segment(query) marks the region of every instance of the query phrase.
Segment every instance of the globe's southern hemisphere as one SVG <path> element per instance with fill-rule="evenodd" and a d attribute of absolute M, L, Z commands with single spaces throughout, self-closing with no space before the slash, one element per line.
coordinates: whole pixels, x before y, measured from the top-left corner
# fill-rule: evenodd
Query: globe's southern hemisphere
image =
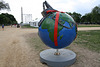
<path fill-rule="evenodd" d="M 57 37 L 58 46 L 55 46 L 54 39 L 54 28 L 55 22 L 56 12 L 48 16 L 47 17 L 42 23 L 39 27 L 38 30 L 39 30 L 38 34 L 39 32 L 39 36 L 44 43 L 48 46 L 52 48 L 58 49 L 63 48 L 71 44 L 76 37 L 77 33 L 77 27 L 75 23 L 75 22 L 72 17 L 65 13 L 60 13 L 59 15 L 59 19 L 60 23 L 64 25 L 64 26 L 63 26 L 59 24 L 58 23 Z M 69 27 L 71 29 L 68 29 Z M 66 27 L 64 27 L 65 25 Z M 67 26 L 68 28 L 66 28 Z"/>

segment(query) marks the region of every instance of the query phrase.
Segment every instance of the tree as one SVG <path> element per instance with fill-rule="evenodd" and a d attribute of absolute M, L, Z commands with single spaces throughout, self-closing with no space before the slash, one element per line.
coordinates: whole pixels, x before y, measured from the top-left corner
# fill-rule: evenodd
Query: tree
<path fill-rule="evenodd" d="M 13 15 L 6 13 L 2 13 L 0 16 L 0 24 L 10 25 L 11 24 L 17 24 L 17 22 Z"/>
<path fill-rule="evenodd" d="M 91 24 L 92 22 L 91 21 L 91 17 L 92 19 L 91 13 L 89 13 L 85 14 L 83 17 L 82 15 L 81 22 L 87 24 Z"/>
<path fill-rule="evenodd" d="M 70 12 L 65 12 L 68 14 L 71 16 L 72 16 L 72 13 Z"/>
<path fill-rule="evenodd" d="M 91 13 L 87 13 L 89 14 L 86 14 L 86 22 L 91 23 L 89 24 L 93 23 L 91 21 L 91 17 L 92 19 Z"/>
<path fill-rule="evenodd" d="M 92 19 L 91 17 L 91 21 L 96 23 L 99 24 L 100 24 L 100 7 L 96 6 L 97 7 L 94 7 L 91 13 Z"/>
<path fill-rule="evenodd" d="M 2 0 L 1 2 L 0 0 L 0 10 L 7 9 L 9 10 L 10 8 L 8 3 L 6 3 Z"/>
<path fill-rule="evenodd" d="M 84 16 L 86 15 L 82 16 L 81 20 L 81 24 L 82 23 L 86 22 L 86 16 Z"/>
<path fill-rule="evenodd" d="M 92 24 L 97 23 L 95 24 L 100 24 L 100 4 L 99 6 L 95 6 L 92 10 L 91 13 L 88 13 L 83 16 L 82 15 L 81 21 L 82 23 L 86 23 L 87 25 L 87 23 Z"/>
<path fill-rule="evenodd" d="M 11 20 L 11 23 L 9 24 L 17 24 L 17 22 L 13 15 L 6 13 L 2 13 Z"/>
<path fill-rule="evenodd" d="M 74 11 L 72 16 L 77 23 L 80 23 L 81 19 L 81 14 L 75 12 Z"/>
<path fill-rule="evenodd" d="M 72 17 L 74 17 L 72 18 L 76 21 L 74 22 L 80 23 L 81 19 L 81 14 L 75 12 L 71 13 L 72 12 L 65 12 L 68 14 Z"/>

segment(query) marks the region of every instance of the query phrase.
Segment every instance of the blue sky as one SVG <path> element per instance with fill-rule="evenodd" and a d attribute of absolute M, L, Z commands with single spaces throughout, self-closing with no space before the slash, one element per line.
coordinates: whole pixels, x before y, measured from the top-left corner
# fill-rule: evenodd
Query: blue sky
<path fill-rule="evenodd" d="M 55 10 L 56 9 L 60 11 L 67 12 L 75 12 L 79 13 L 83 15 L 87 13 L 91 12 L 92 8 L 94 8 L 94 7 L 99 5 L 100 4 L 100 0 L 46 0 Z M 11 9 L 12 10 L 7 13 L 9 13 L 14 15 L 18 22 L 21 22 L 21 7 L 23 7 L 23 13 L 26 14 L 32 14 L 32 19 L 38 18 L 42 18 L 41 12 L 43 11 L 43 7 L 42 4 L 45 0 L 5 0 L 4 1 L 9 3 Z M 1 11 L 3 12 L 7 12 L 8 11 Z"/>

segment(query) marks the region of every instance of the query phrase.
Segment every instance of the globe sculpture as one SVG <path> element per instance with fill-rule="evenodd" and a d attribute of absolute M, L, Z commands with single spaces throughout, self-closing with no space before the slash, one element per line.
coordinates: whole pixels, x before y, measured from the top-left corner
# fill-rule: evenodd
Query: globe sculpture
<path fill-rule="evenodd" d="M 60 12 L 59 14 L 57 32 L 54 32 L 55 30 L 55 23 L 56 13 L 58 12 L 50 12 L 53 14 L 48 15 L 42 22 L 38 29 L 39 29 L 39 36 L 44 43 L 48 46 L 52 48 L 57 49 L 63 48 L 71 44 L 76 37 L 77 33 L 77 26 L 75 22 L 71 16 L 66 13 L 62 13 Z M 55 43 L 55 39 L 57 39 L 57 44 L 58 42 L 57 46 Z M 56 33 L 57 37 L 55 37 L 55 33 Z"/>
<path fill-rule="evenodd" d="M 76 54 L 73 52 L 69 50 L 63 49 L 61 51 L 61 48 L 64 48 L 70 45 L 75 39 L 77 35 L 77 25 L 71 16 L 64 12 L 61 12 L 52 8 L 46 1 L 44 2 L 43 3 L 43 13 L 42 11 L 43 18 L 40 20 L 39 25 L 38 32 L 39 36 L 44 43 L 46 45 L 54 49 L 49 49 L 45 50 L 40 53 L 40 58 L 41 62 L 45 63 L 44 62 L 48 64 L 46 65 L 51 65 L 53 67 L 62 67 L 70 65 L 74 63 L 75 62 Z M 47 9 L 45 8 L 46 6 L 47 8 Z M 56 51 L 54 50 L 55 48 L 56 50 Z M 59 56 L 59 57 L 57 56 L 58 54 Z M 60 49 L 59 51 L 57 50 Z"/>

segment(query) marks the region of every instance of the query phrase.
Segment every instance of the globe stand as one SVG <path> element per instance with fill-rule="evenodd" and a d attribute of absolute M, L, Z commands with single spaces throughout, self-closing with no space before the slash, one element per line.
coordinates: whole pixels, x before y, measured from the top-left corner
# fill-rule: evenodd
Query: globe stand
<path fill-rule="evenodd" d="M 60 55 L 60 51 L 59 53 L 58 49 L 56 49 L 56 53 L 55 51 L 54 55 Z"/>
<path fill-rule="evenodd" d="M 40 59 L 41 63 L 42 63 L 46 64 L 51 67 L 63 67 L 72 65 L 75 61 L 76 59 L 76 55 L 73 51 L 66 49 L 59 49 L 59 52 L 58 49 L 47 49 L 43 51 L 40 53 Z"/>

